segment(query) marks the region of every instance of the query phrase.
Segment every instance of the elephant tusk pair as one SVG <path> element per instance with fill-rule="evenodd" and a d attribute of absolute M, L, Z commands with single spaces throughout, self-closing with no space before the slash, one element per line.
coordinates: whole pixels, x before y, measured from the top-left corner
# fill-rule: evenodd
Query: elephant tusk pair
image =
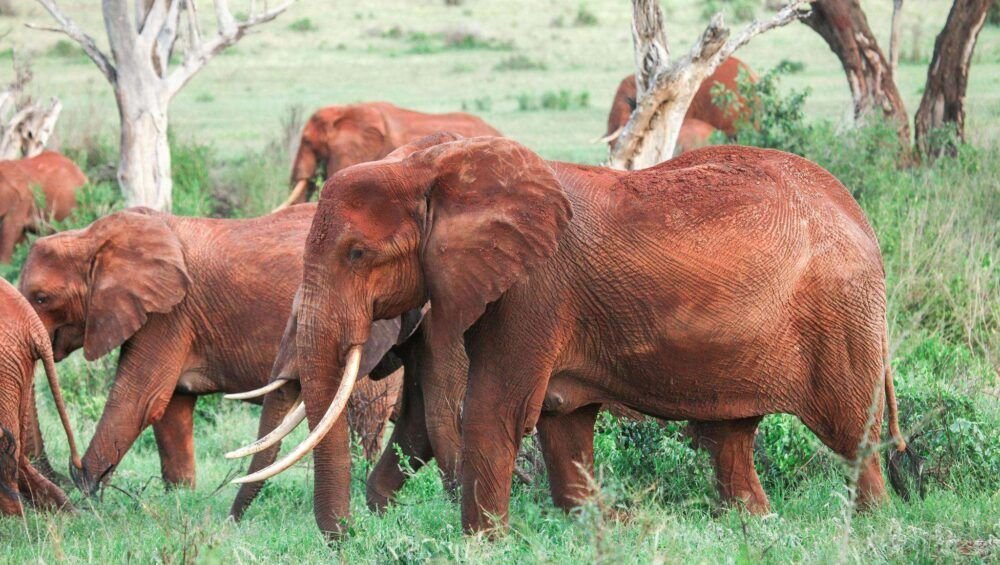
<path fill-rule="evenodd" d="M 308 181 L 306 178 L 301 180 L 297 181 L 290 195 L 286 201 L 272 211 L 275 212 L 282 210 L 294 204 L 301 199 L 307 189 Z"/>
<path fill-rule="evenodd" d="M 284 379 L 277 379 L 263 387 L 241 393 L 224 394 L 224 399 L 235 400 L 244 400 L 256 398 L 263 396 L 285 385 L 288 381 Z"/>
<path fill-rule="evenodd" d="M 280 442 L 298 426 L 306 417 L 306 413 L 304 404 L 300 399 L 278 426 L 268 434 L 249 445 L 242 448 L 225 454 L 225 458 L 230 459 L 242 458 L 262 451 Z"/>
<path fill-rule="evenodd" d="M 317 446 L 333 427 L 346 407 L 359 372 L 362 354 L 362 346 L 358 345 L 351 348 L 348 353 L 344 373 L 339 387 L 327 411 L 306 439 L 291 452 L 279 461 L 253 474 L 233 480 L 232 484 L 240 484 L 264 481 L 286 470 Z"/>

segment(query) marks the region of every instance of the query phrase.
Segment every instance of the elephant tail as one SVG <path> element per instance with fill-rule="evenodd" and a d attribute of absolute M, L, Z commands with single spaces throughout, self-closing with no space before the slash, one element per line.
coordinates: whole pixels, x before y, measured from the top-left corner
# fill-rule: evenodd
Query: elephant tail
<path fill-rule="evenodd" d="M 905 452 L 907 449 L 907 443 L 900 430 L 898 418 L 898 410 L 894 387 L 889 353 L 887 333 L 883 337 L 883 355 L 885 396 L 889 415 L 889 420 L 888 425 L 891 436 L 895 442 L 897 452 Z"/>
<path fill-rule="evenodd" d="M 82 463 L 79 456 L 72 428 L 63 398 L 54 360 L 51 343 L 49 341 L 47 333 L 42 326 L 41 321 L 36 319 L 33 333 L 36 353 L 42 360 L 47 379 L 54 399 L 59 416 L 66 434 L 71 456 L 71 464 L 77 469 L 82 469 Z"/>

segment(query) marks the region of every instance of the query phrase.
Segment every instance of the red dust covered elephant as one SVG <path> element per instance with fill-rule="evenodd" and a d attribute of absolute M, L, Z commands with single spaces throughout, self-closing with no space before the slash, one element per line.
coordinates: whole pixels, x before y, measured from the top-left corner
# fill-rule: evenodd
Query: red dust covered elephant
<path fill-rule="evenodd" d="M 756 81 L 756 76 L 747 65 L 735 57 L 729 57 L 710 75 L 702 83 L 692 99 L 678 136 L 676 155 L 707 145 L 711 135 L 717 130 L 730 137 L 736 135 L 736 123 L 741 116 L 739 109 L 719 107 L 713 100 L 712 90 L 718 85 L 734 94 L 738 93 L 738 80 L 740 72 L 748 73 L 751 80 Z M 607 131 L 602 139 L 612 144 L 628 121 L 637 104 L 637 90 L 635 75 L 630 75 L 621 81 L 614 97 L 607 121 Z"/>
<path fill-rule="evenodd" d="M 47 151 L 34 157 L 15 160 L 0 161 L 0 263 L 10 263 L 16 244 L 23 242 L 26 232 L 37 230 L 41 222 L 49 219 L 64 220 L 76 205 L 75 192 L 87 182 L 85 175 L 71 160 L 55 152 Z M 34 190 L 39 189 L 45 198 L 45 209 L 37 209 Z"/>
<path fill-rule="evenodd" d="M 43 322 L 58 361 L 81 347 L 87 360 L 98 359 L 121 345 L 116 375 L 101 418 L 73 481 L 86 493 L 94 493 L 117 466 L 143 429 L 152 425 L 160 456 L 163 478 L 168 484 L 195 485 L 195 461 L 193 431 L 195 406 L 199 396 L 216 393 L 241 394 L 267 384 L 278 345 L 301 277 L 303 246 L 316 206 L 310 203 L 256 219 L 231 220 L 179 217 L 138 207 L 108 216 L 84 228 L 41 238 L 33 245 L 22 273 L 21 290 Z M 263 431 L 275 427 L 296 399 L 290 394 L 264 407 L 260 420 Z M 370 404 L 379 414 L 360 420 L 375 429 L 358 431 L 360 436 L 378 438 L 391 412 L 392 402 Z M 398 381 L 372 382 L 363 378 L 358 401 L 388 394 L 394 399 Z M 234 504 L 233 513 L 238 516 L 256 494 L 259 486 L 247 485 Z M 372 339 L 371 348 L 386 352 L 397 337 L 390 329 L 390 339 Z M 277 450 L 258 454 L 250 469 L 267 466 Z M 398 331 L 398 321 L 384 322 Z M 375 442 L 370 456 L 374 457 L 380 444 Z"/>
<path fill-rule="evenodd" d="M 465 136 L 500 136 L 499 132 L 481 119 L 473 115 L 459 112 L 440 114 L 431 114 L 400 108 L 387 102 L 371 102 L 349 105 L 339 105 L 322 108 L 314 113 L 303 128 L 300 143 L 291 172 L 292 193 L 282 207 L 307 201 L 315 189 L 314 181 L 320 171 L 328 179 L 338 171 L 355 164 L 381 159 L 398 147 L 439 131 L 449 131 Z"/>
<path fill-rule="evenodd" d="M 35 403 L 34 376 L 36 361 L 42 360 L 52 393 L 69 442 L 72 465 L 80 466 L 72 431 L 62 398 L 49 340 L 44 327 L 24 298 L 6 280 L 0 279 L 0 515 L 21 515 L 23 511 L 22 499 L 27 499 L 36 507 L 52 509 L 71 509 L 70 503 L 64 492 L 40 472 L 30 461 L 31 441 L 37 434 L 38 424 Z"/>
<path fill-rule="evenodd" d="M 312 448 L 316 473 L 314 510 L 319 528 L 331 536 L 342 533 L 349 510 L 348 434 L 341 411 L 357 376 L 362 350 L 374 321 L 393 318 L 430 301 L 433 306 L 426 328 L 436 344 L 463 340 L 470 364 L 462 415 L 462 526 L 470 532 L 506 524 L 514 460 L 524 431 L 537 425 L 557 505 L 587 494 L 577 463 L 592 466 L 594 422 L 600 405 L 614 402 L 658 418 L 694 421 L 710 449 L 724 498 L 743 501 L 752 512 L 767 512 L 768 502 L 754 470 L 752 439 L 763 415 L 794 413 L 830 448 L 849 461 L 863 454 L 858 482 L 859 505 L 877 504 L 886 494 L 877 452 L 862 451 L 865 442 L 879 441 L 884 406 L 897 448 L 903 449 L 887 355 L 885 278 L 878 241 L 858 205 L 839 181 L 816 164 L 783 152 L 736 146 L 703 148 L 649 169 L 631 172 L 545 161 L 516 142 L 500 138 L 473 138 L 400 150 L 384 160 L 348 168 L 327 181 L 306 245 L 297 345 L 305 407 L 312 431 L 298 450 L 262 473 L 270 477 Z"/>

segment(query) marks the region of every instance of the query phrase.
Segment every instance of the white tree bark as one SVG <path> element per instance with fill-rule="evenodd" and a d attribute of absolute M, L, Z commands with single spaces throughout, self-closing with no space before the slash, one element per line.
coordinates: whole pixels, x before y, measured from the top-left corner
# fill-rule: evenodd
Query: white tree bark
<path fill-rule="evenodd" d="M 62 108 L 61 102 L 56 98 L 51 98 L 47 106 L 28 100 L 19 102 L 25 86 L 31 79 L 31 74 L 26 67 L 20 68 L 14 65 L 17 77 L 7 90 L 0 91 L 0 160 L 11 160 L 36 156 L 43 151 L 49 138 L 53 132 Z"/>
<path fill-rule="evenodd" d="M 903 0 L 893 0 L 893 10 L 891 22 L 891 29 L 889 55 L 891 72 L 895 78 L 900 56 L 901 29 L 902 17 Z"/>
<path fill-rule="evenodd" d="M 636 71 L 637 95 L 636 107 L 611 150 L 609 166 L 625 170 L 645 169 L 672 157 L 683 120 L 692 99 L 703 81 L 727 58 L 757 35 L 799 19 L 808 13 L 808 1 L 795 1 L 788 4 L 769 20 L 752 22 L 734 38 L 728 40 L 730 30 L 724 26 L 722 15 L 716 14 L 691 50 L 682 58 L 672 63 L 668 60 L 666 33 L 663 27 L 663 16 L 657 0 L 633 0 L 633 35 L 637 67 Z"/>
<path fill-rule="evenodd" d="M 117 177 L 127 204 L 131 206 L 144 206 L 170 212 L 172 201 L 171 159 L 168 138 L 168 111 L 170 101 L 210 59 L 242 38 L 252 27 L 273 20 L 296 0 L 285 0 L 274 8 L 257 11 L 251 1 L 250 16 L 244 21 L 237 21 L 230 12 L 226 0 L 214 0 L 216 19 L 216 34 L 203 40 L 195 0 L 135 0 L 133 13 L 129 14 L 128 0 L 102 0 L 102 10 L 111 52 L 110 58 L 98 48 L 95 41 L 62 12 L 55 0 L 37 0 L 52 16 L 59 27 L 29 26 L 64 33 L 79 44 L 102 72 L 114 90 L 120 118 L 120 158 Z M 182 63 L 171 70 L 170 56 L 182 27 L 186 30 L 186 52 Z M 181 12 L 187 12 L 186 26 L 181 25 Z"/>

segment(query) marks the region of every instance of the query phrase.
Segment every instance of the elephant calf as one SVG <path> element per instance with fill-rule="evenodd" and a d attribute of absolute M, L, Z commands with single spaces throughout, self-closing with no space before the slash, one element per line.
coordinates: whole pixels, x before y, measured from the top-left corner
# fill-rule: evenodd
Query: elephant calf
<path fill-rule="evenodd" d="M 0 264 L 10 263 L 15 246 L 23 240 L 26 232 L 37 230 L 41 222 L 48 219 L 62 220 L 69 216 L 76 204 L 75 191 L 87 183 L 87 179 L 81 170 L 69 159 L 55 152 L 47 151 L 34 157 L 16 160 L 0 161 Z M 37 209 L 34 193 L 34 189 L 40 189 L 44 195 L 46 207 L 42 210 Z"/>
<path fill-rule="evenodd" d="M 29 460 L 29 450 L 25 444 L 39 438 L 33 383 L 35 363 L 41 358 L 67 437 L 74 466 L 80 464 L 72 431 L 62 398 L 50 344 L 43 326 L 28 304 L 9 283 L 0 278 L 0 515 L 23 515 L 22 492 L 36 507 L 54 509 L 72 509 L 64 492 L 35 468 Z"/>
<path fill-rule="evenodd" d="M 178 217 L 141 208 L 130 209 L 103 218 L 84 228 L 38 239 L 31 250 L 21 277 L 21 289 L 43 322 L 58 361 L 82 347 L 87 360 L 95 360 L 122 346 L 116 374 L 104 411 L 74 481 L 86 493 L 94 493 L 103 479 L 107 478 L 142 431 L 152 424 L 160 456 L 163 479 L 169 484 L 195 485 L 193 414 L 198 396 L 216 393 L 241 393 L 266 385 L 301 272 L 304 243 L 316 206 L 307 204 L 257 219 L 229 220 Z M 378 403 L 379 415 L 367 420 L 376 430 L 358 430 L 361 435 L 379 435 L 391 410 Z M 276 419 L 266 408 L 263 419 Z"/>

